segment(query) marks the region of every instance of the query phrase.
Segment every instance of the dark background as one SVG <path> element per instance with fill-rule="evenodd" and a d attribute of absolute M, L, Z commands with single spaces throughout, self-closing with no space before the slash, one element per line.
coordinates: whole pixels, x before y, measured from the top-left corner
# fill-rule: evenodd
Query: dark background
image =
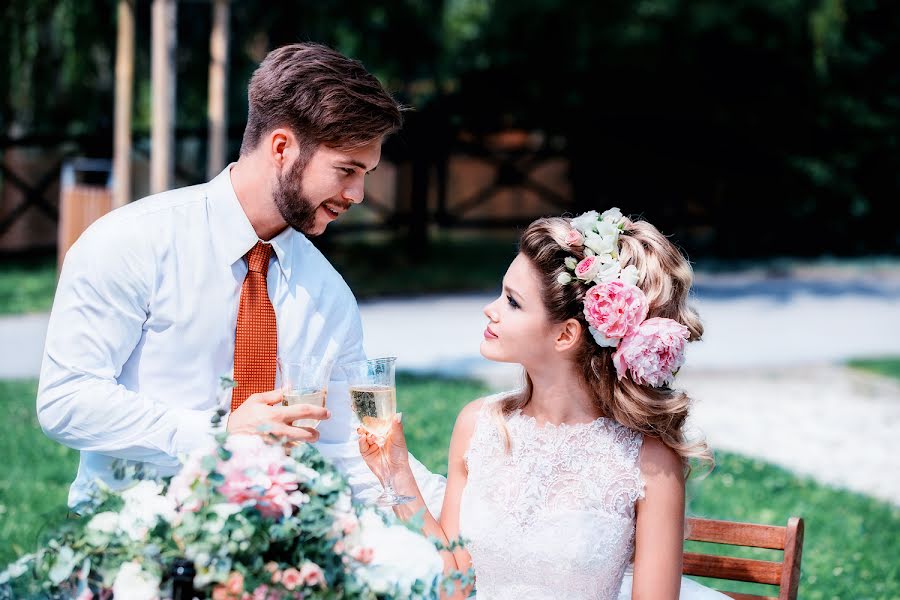
<path fill-rule="evenodd" d="M 236 158 L 246 113 L 246 83 L 267 50 L 284 43 L 314 39 L 362 60 L 405 103 L 413 107 L 403 131 L 385 147 L 386 155 L 418 155 L 432 171 L 465 142 L 477 145 L 496 132 L 515 130 L 542 133 L 540 150 L 565 157 L 573 210 L 619 206 L 627 213 L 642 213 L 694 255 L 727 258 L 850 256 L 899 253 L 900 227 L 892 209 L 900 190 L 900 3 L 857 0 L 601 1 L 534 0 L 233 2 L 231 9 L 229 118 L 231 132 L 230 159 Z M 29 139 L 45 144 L 67 139 L 82 155 L 111 157 L 116 3 L 110 0 L 10 0 L 3 5 L 0 39 L 0 140 L 4 147 Z M 177 135 L 204 138 L 211 3 L 181 1 L 178 6 Z M 146 151 L 150 122 L 150 0 L 136 0 L 135 151 Z M 424 215 L 397 215 L 387 226 L 399 228 L 417 219 L 442 227 L 460 224 L 423 207 Z M 179 160 L 180 177 L 203 182 L 204 148 L 190 168 L 190 161 Z M 470 224 L 476 230 L 514 228 L 511 222 Z"/>

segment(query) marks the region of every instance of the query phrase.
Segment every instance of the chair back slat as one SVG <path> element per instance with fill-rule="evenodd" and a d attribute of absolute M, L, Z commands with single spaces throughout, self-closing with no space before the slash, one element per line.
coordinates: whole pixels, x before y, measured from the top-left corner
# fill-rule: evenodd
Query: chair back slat
<path fill-rule="evenodd" d="M 772 585 L 780 585 L 782 570 L 782 564 L 778 562 L 702 554 L 686 552 L 683 559 L 683 574 L 719 578 Z"/>
<path fill-rule="evenodd" d="M 787 527 L 731 522 L 718 520 L 694 518 L 689 520 L 689 534 L 687 539 L 695 541 L 784 550 Z"/>
<path fill-rule="evenodd" d="M 687 540 L 740 547 L 759 548 L 783 551 L 782 561 L 772 561 L 724 556 L 694 552 L 684 552 L 683 574 L 694 576 L 771 585 L 778 588 L 778 597 L 723 591 L 724 594 L 735 600 L 796 600 L 799 586 L 801 555 L 804 533 L 803 518 L 791 517 L 785 527 L 708 519 L 690 518 L 687 524 Z"/>
<path fill-rule="evenodd" d="M 726 592 L 721 592 L 731 598 L 735 600 L 778 600 L 778 598 L 769 596 L 762 596 L 749 594 L 745 594 L 733 592 Z"/>

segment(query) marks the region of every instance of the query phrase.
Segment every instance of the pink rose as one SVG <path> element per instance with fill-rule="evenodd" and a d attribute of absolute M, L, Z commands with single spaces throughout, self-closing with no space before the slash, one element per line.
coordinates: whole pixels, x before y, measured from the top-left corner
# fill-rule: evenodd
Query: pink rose
<path fill-rule="evenodd" d="M 648 303 L 645 295 L 638 287 L 617 280 L 596 285 L 589 289 L 584 298 L 584 315 L 590 326 L 606 339 L 595 338 L 600 345 L 614 347 L 619 340 L 635 332 L 648 313 Z"/>
<path fill-rule="evenodd" d="M 363 564 L 368 564 L 374 557 L 374 552 L 373 548 L 359 546 L 352 549 L 349 553 L 354 560 Z"/>
<path fill-rule="evenodd" d="M 688 328 L 674 320 L 656 317 L 644 321 L 634 334 L 623 339 L 612 357 L 620 380 L 629 372 L 636 383 L 656 387 L 670 384 L 678 370 L 684 363 L 684 351 L 689 335 Z"/>
<path fill-rule="evenodd" d="M 294 590 L 298 586 L 302 585 L 303 579 L 301 572 L 291 566 L 283 571 L 280 584 L 290 591 Z"/>
<path fill-rule="evenodd" d="M 574 270 L 575 276 L 584 281 L 592 281 L 601 268 L 601 261 L 595 256 L 588 256 L 578 262 Z"/>
<path fill-rule="evenodd" d="M 310 561 L 306 561 L 301 565 L 300 574 L 304 583 L 308 587 L 319 586 L 325 583 L 324 573 L 319 565 Z"/>
<path fill-rule="evenodd" d="M 583 236 L 580 232 L 573 228 L 567 232 L 564 242 L 569 248 L 574 248 L 583 246 L 584 240 Z"/>
<path fill-rule="evenodd" d="M 232 595 L 238 595 L 244 591 L 244 579 L 242 574 L 235 571 L 230 574 L 225 584 L 227 592 Z"/>

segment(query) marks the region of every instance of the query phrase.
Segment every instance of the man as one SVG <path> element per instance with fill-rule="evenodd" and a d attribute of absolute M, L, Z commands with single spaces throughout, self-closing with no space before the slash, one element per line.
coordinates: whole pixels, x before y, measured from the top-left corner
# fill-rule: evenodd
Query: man
<path fill-rule="evenodd" d="M 272 50 L 255 72 L 249 86 L 249 116 L 238 161 L 208 183 L 151 196 L 111 212 L 87 229 L 66 255 L 50 317 L 37 400 L 39 422 L 49 437 L 81 451 L 78 473 L 68 496 L 72 508 L 89 498 L 97 478 L 116 488 L 124 483 L 113 478 L 113 462 L 120 458 L 165 476 L 177 472 L 182 456 L 208 442 L 215 429 L 210 420 L 218 408 L 229 409 L 226 426 L 229 433 L 258 433 L 261 427 L 296 441 L 314 442 L 347 473 L 358 497 L 376 493 L 379 486 L 360 460 L 345 382 L 336 368 L 329 384 L 329 409 L 304 405 L 283 407 L 275 383 L 275 359 L 317 355 L 340 363 L 364 358 L 360 317 L 354 297 L 344 281 L 306 237 L 321 234 L 330 222 L 363 200 L 364 179 L 379 163 L 383 140 L 402 126 L 401 107 L 360 63 L 322 45 L 305 42 Z M 439 503 L 443 480 L 418 465 L 429 494 Z M 294 419 L 322 419 L 318 430 L 291 426 Z M 220 376 L 233 374 L 238 387 L 225 391 L 219 387 Z"/>

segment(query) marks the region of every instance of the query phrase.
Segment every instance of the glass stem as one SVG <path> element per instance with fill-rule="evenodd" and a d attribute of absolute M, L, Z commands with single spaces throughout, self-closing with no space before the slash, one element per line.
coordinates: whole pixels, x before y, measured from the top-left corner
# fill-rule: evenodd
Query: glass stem
<path fill-rule="evenodd" d="M 391 496 L 396 496 L 393 485 L 393 479 L 384 445 L 384 442 L 379 443 L 382 467 L 384 474 L 384 488 L 387 494 Z"/>

